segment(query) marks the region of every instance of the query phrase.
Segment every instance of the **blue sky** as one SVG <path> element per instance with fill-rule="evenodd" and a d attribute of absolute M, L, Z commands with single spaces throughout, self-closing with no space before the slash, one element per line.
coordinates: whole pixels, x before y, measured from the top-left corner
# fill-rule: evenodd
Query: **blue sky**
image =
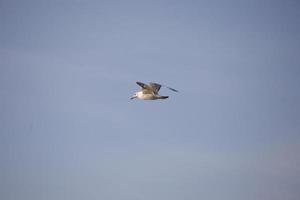
<path fill-rule="evenodd" d="M 157 199 L 201 199 L 216 200 L 261 199 L 266 200 L 299 199 L 300 131 L 300 25 L 300 4 L 297 0 L 253 1 L 94 1 L 67 0 L 57 1 L 33 1 L 1 0 L 0 8 L 0 198 L 5 200 L 72 199 L 148 200 Z M 128 100 L 138 88 L 134 81 L 148 82 L 153 81 L 174 87 L 181 92 L 176 93 L 162 88 L 160 93 L 171 97 L 164 101 L 148 101 Z"/>

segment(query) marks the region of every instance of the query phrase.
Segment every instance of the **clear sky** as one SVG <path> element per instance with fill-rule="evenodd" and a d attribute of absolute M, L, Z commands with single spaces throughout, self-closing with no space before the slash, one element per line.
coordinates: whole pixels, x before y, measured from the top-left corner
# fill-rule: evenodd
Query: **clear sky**
<path fill-rule="evenodd" d="M 300 2 L 296 0 L 233 0 L 225 1 L 207 0 L 165 1 L 57 0 L 52 1 L 34 0 L 0 0 L 0 200 L 100 200 L 183 200 L 241 200 L 298 200 L 300 196 L 300 38 Z M 129 100 L 130 96 L 139 88 L 135 81 L 147 82 L 152 81 L 168 85 L 181 91 L 177 93 L 162 88 L 160 93 L 171 97 L 163 101 L 149 101 Z"/>

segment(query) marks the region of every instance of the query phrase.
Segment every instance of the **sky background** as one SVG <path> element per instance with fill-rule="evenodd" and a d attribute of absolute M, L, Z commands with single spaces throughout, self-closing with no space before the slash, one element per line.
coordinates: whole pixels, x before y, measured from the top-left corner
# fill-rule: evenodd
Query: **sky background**
<path fill-rule="evenodd" d="M 0 199 L 7 200 L 97 200 L 167 200 L 197 200 L 201 199 L 212 200 L 298 200 L 300 196 L 300 55 L 300 2 L 296 0 L 240 0 L 218 1 L 214 0 L 192 1 L 132 1 L 28 0 L 0 0 Z M 160 93 L 171 97 L 164 101 L 149 101 L 129 100 L 130 96 L 139 88 L 135 81 L 148 82 L 153 81 L 170 86 L 181 91 L 177 93 L 162 88 Z"/>

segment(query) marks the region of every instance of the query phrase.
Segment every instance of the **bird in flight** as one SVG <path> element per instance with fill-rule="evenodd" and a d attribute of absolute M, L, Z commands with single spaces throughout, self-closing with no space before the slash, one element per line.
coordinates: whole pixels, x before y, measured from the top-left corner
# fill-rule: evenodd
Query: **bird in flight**
<path fill-rule="evenodd" d="M 141 90 L 135 93 L 134 94 L 130 99 L 139 98 L 137 99 L 146 100 L 153 100 L 162 99 L 166 99 L 169 97 L 167 96 L 162 96 L 158 94 L 159 91 L 162 86 L 167 88 L 175 92 L 179 92 L 177 90 L 160 84 L 151 82 L 148 84 L 147 84 L 140 82 L 136 82 L 141 88 Z"/>

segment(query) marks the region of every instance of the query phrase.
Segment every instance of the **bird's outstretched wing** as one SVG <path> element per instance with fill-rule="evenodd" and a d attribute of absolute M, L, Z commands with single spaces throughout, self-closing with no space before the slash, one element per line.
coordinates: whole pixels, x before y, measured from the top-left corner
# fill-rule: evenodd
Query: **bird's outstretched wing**
<path fill-rule="evenodd" d="M 152 90 L 152 88 L 148 85 L 144 83 L 140 82 L 137 81 L 136 83 L 141 87 L 143 88 L 141 89 L 148 90 Z"/>
<path fill-rule="evenodd" d="M 154 93 L 155 94 L 159 93 L 158 92 L 162 86 L 167 88 L 175 92 L 178 92 L 178 90 L 172 88 L 167 86 L 152 82 L 149 83 L 149 85 L 141 82 L 135 82 L 141 87 L 142 87 L 143 90 L 148 90 L 150 93 L 150 91 Z"/>
<path fill-rule="evenodd" d="M 156 94 L 157 94 L 161 87 L 161 85 L 157 83 L 150 82 L 149 85 L 152 89 L 155 95 Z"/>
<path fill-rule="evenodd" d="M 179 91 L 175 89 L 167 86 L 166 85 L 162 85 L 157 83 L 149 83 L 150 86 L 157 89 L 157 93 L 161 87 L 165 87 L 175 92 L 177 92 Z"/>
<path fill-rule="evenodd" d="M 178 92 L 178 90 L 171 88 L 167 86 L 163 86 L 166 87 L 171 90 L 175 92 Z"/>

